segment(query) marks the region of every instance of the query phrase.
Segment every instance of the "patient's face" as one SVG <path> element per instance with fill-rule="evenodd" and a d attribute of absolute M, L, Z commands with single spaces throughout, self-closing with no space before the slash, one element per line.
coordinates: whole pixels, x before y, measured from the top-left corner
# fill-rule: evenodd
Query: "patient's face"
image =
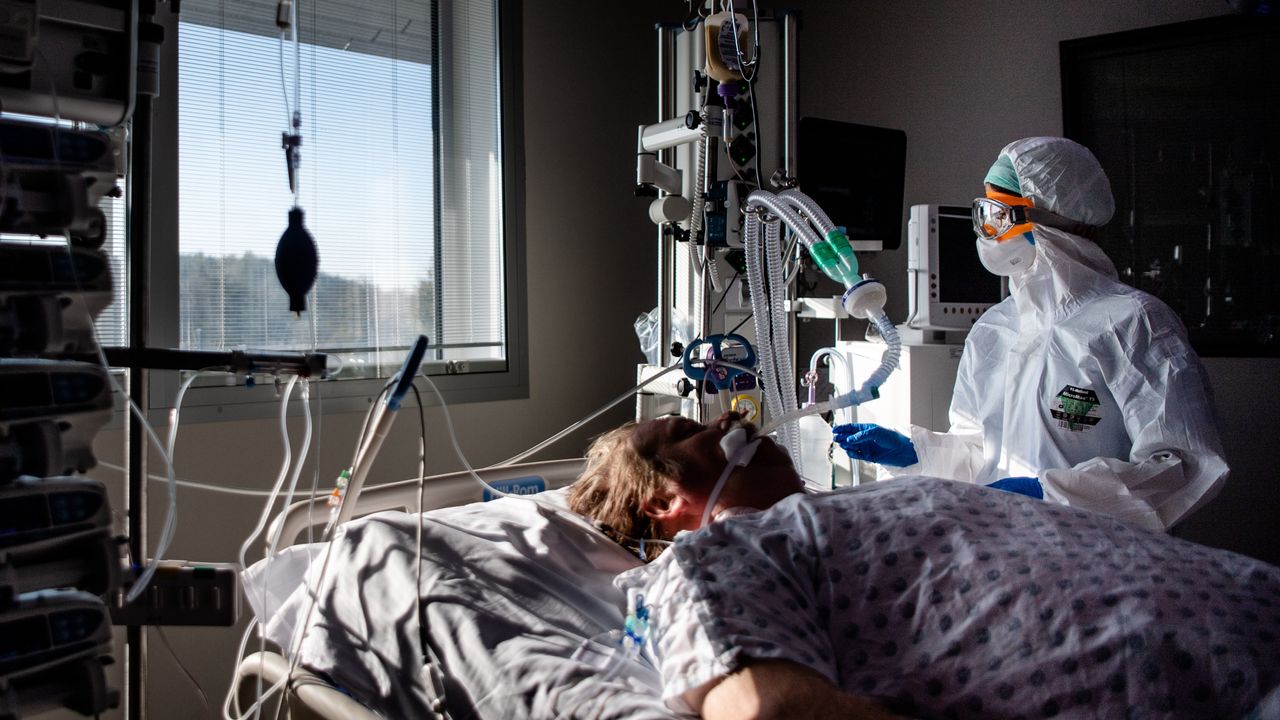
<path fill-rule="evenodd" d="M 642 455 L 666 459 L 679 467 L 679 491 L 695 506 L 699 516 L 712 489 L 725 467 L 727 460 L 720 446 L 721 439 L 735 426 L 736 414 L 728 413 L 705 425 L 683 417 L 662 418 L 637 425 L 632 440 L 634 446 Z M 803 484 L 787 454 L 769 438 L 763 438 L 749 465 L 734 470 L 716 503 L 720 509 L 739 506 L 766 509 L 790 494 L 801 491 Z M 755 428 L 747 425 L 749 434 L 754 435 Z"/>

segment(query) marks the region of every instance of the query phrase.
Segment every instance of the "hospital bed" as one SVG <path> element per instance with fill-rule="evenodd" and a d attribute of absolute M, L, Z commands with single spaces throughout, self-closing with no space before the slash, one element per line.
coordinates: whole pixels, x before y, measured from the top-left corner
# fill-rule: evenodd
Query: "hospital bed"
<path fill-rule="evenodd" d="M 493 527 L 486 526 L 487 508 L 503 509 L 513 517 L 503 519 L 492 554 L 500 559 L 513 548 L 530 555 L 532 563 L 521 566 L 522 558 L 503 560 L 519 573 L 545 562 L 552 573 L 565 575 L 568 565 L 600 566 L 590 581 L 598 584 L 638 562 L 600 534 L 575 537 L 566 551 L 563 536 L 551 531 L 520 529 L 526 515 L 534 527 L 544 521 L 535 505 L 514 498 L 480 505 L 481 488 L 467 472 L 459 472 L 427 478 L 424 485 L 423 506 L 429 518 L 435 515 L 442 532 L 462 532 L 462 544 L 470 548 L 474 538 L 465 534 L 468 527 L 485 526 L 476 532 L 482 549 L 489 538 L 495 538 Z M 297 666 L 282 698 L 287 707 L 287 716 L 297 720 L 381 717 L 334 685 L 342 683 L 341 672 L 317 674 Z M 566 657 L 591 637 L 615 619 L 610 613 L 621 613 L 611 600 L 581 611 L 596 621 L 574 628 L 575 620 L 553 612 L 546 624 L 531 618 L 531 657 L 544 651 Z M 540 485 L 550 491 L 567 486 L 579 475 L 584 461 L 575 459 L 526 464 L 478 471 L 488 483 L 498 485 L 516 483 L 525 487 Z M 268 688 L 287 675 L 289 663 L 277 648 L 245 656 L 238 665 L 235 684 L 239 708 L 250 706 L 261 688 Z M 273 521 L 269 538 L 278 536 L 280 547 L 307 540 L 307 528 L 323 525 L 330 516 L 324 497 L 295 503 Z M 361 517 L 386 511 L 415 512 L 418 501 L 418 481 L 412 480 L 366 488 L 360 496 L 357 512 Z M 423 658 L 425 680 L 418 678 L 431 699 L 430 711 L 442 710 L 441 691 L 447 682 L 442 666 L 449 666 L 448 659 L 432 663 Z M 641 717 L 666 717 L 655 695 L 643 692 L 620 703 L 643 709 Z M 428 622 L 432 634 L 489 633 L 494 621 L 491 616 L 478 620 L 475 627 L 435 627 L 435 622 Z M 483 569 L 474 571 L 475 584 L 491 595 L 504 592 L 492 587 Z M 590 597 L 574 597 L 574 588 L 551 588 L 570 600 L 591 606 Z M 563 678 L 573 685 L 570 676 L 583 677 L 580 666 L 574 664 Z M 561 707 L 585 701 L 572 698 L 572 690 L 564 690 L 570 694 L 558 701 Z M 266 717 L 275 717 L 278 698 L 266 705 Z M 613 683 L 617 692 L 629 694 L 627 681 Z M 470 654 L 467 671 L 475 664 L 487 662 Z M 440 549 L 424 539 L 424 554 Z M 413 710 L 428 717 L 445 717 L 441 714 L 428 715 L 419 704 Z M 333 664 L 353 667 L 361 664 L 344 659 Z M 393 514 L 375 518 L 382 527 L 381 518 L 412 518 Z M 512 544 L 502 542 L 503 533 L 517 538 Z M 497 672 L 484 666 L 478 674 L 488 676 Z M 537 579 L 539 583 L 555 583 L 554 577 Z M 486 706 L 487 717 L 496 712 L 507 713 Z M 599 588 L 586 590 L 587 594 L 601 595 Z M 558 556 L 565 556 L 564 566 L 557 566 Z M 395 678 L 393 682 L 411 682 L 415 679 Z M 425 617 L 430 613 L 424 602 L 421 613 Z M 529 675 L 527 668 L 521 668 L 517 675 Z M 481 691 L 472 689 L 469 696 L 478 697 Z M 556 522 L 547 522 L 545 527 L 554 529 Z M 486 695 L 479 698 L 478 703 L 489 702 Z M 474 570 L 467 569 L 469 582 Z M 438 640 L 448 645 L 448 637 Z"/>
<path fill-rule="evenodd" d="M 469 476 L 457 473 L 428 480 L 426 524 L 403 512 L 383 513 L 349 522 L 333 543 L 332 585 L 317 594 L 341 610 L 310 622 L 301 652 L 306 666 L 291 676 L 283 701 L 294 720 L 390 717 L 458 718 L 671 720 L 675 717 L 661 702 L 663 684 L 651 666 L 615 649 L 623 599 L 612 578 L 641 562 L 591 527 L 545 506 L 512 498 L 458 505 L 476 497 Z M 1133 548 L 1155 536 L 1109 519 L 964 484 L 919 477 L 920 496 L 898 498 L 905 480 L 853 489 L 878 510 L 866 516 L 858 546 L 874 554 L 882 541 L 906 548 L 918 542 L 909 530 L 898 536 L 880 530 L 881 515 L 907 511 L 907 502 L 917 518 L 942 517 L 937 523 L 919 521 L 910 527 L 930 527 L 928 546 L 943 554 L 1003 545 L 1002 530 L 977 515 L 998 518 L 1022 539 L 1039 538 L 1045 518 L 1071 514 L 1052 528 L 1080 538 L 1080 548 Z M 1023 638 L 1019 658 L 1060 657 L 1066 638 L 1085 663 L 1100 664 L 1116 656 L 1098 651 L 1119 642 L 1131 648 L 1135 615 L 1090 625 L 1103 645 L 1094 645 L 1093 634 L 1074 635 L 1072 614 L 1112 606 L 1105 596 L 1066 613 L 1041 612 L 1039 584 L 1016 603 L 987 604 L 987 615 L 1017 619 L 1017 626 L 1002 622 L 997 631 Z M 1198 583 L 1215 573 L 1247 589 L 1245 577 L 1264 580 L 1274 570 L 1187 544 L 1169 550 L 1168 578 L 1143 580 L 1150 567 L 1118 580 L 1133 598 L 1157 597 L 1157 583 Z M 1000 552 L 975 552 L 966 567 L 989 561 L 993 569 L 1027 567 L 1004 573 L 1004 585 L 990 586 L 1002 574 L 984 571 L 990 599 L 996 587 L 1023 592 L 1023 576 L 1084 582 L 1087 574 L 1067 565 L 1034 569 L 1016 554 Z M 251 655 L 239 664 L 237 689 L 246 702 L 290 673 L 283 654 L 270 652 Z M 578 475 L 583 461 L 571 460 L 486 471 L 488 482 L 540 477 L 548 488 L 564 487 Z M 368 490 L 359 513 L 416 508 L 417 482 L 410 481 Z M 275 531 L 287 542 L 303 534 L 308 520 L 328 519 L 327 507 L 298 503 L 276 522 Z M 909 625 L 920 592 L 887 594 L 885 618 L 901 615 Z M 1252 717 L 1280 717 L 1280 686 L 1258 674 L 1259 689 L 1269 693 Z M 1229 668 L 1250 671 L 1248 659 L 1244 665 L 1222 664 L 1208 682 L 1230 682 Z M 1063 641 L 1050 641 L 1042 623 L 1063 622 Z M 1137 683 L 1140 655 L 1119 668 Z M 940 626 L 927 640 L 940 648 L 950 627 Z M 927 575 L 945 589 L 954 580 L 949 573 Z M 292 625 L 270 631 L 268 638 L 292 637 Z M 1280 632 L 1260 628 L 1259 638 L 1273 643 Z M 855 548 L 850 544 L 850 578 L 858 573 Z M 952 602 L 960 602 L 968 581 L 954 586 Z M 1089 545 L 1088 529 L 1106 542 Z M 287 551 L 313 553 L 309 545 L 297 545 Z M 553 489 L 544 502 L 557 503 Z M 1033 626 L 1036 633 L 1015 634 Z M 1154 694 L 1140 701 L 1159 702 Z M 352 698 L 363 698 L 374 711 Z"/>

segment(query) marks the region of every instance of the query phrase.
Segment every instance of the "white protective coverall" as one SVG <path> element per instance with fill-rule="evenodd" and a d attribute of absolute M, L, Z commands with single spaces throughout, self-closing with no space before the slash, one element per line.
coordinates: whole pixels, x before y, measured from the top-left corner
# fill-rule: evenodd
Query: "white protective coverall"
<path fill-rule="evenodd" d="M 1228 473 L 1216 427 L 1205 371 L 1187 339 L 1184 326 L 1171 309 L 1155 297 L 1119 282 L 1115 268 L 1096 243 L 1039 223 L 1034 228 L 1036 258 L 1029 269 L 1010 279 L 1011 296 L 985 313 L 969 333 L 959 367 L 946 434 L 912 426 L 909 433 L 920 460 L 915 466 L 884 469 L 893 475 L 921 474 L 986 484 L 1013 475 L 1039 478 L 1047 499 L 1108 514 L 1141 527 L 1163 531 L 1214 497 Z M 1016 141 L 1001 151 L 1011 157 L 1023 194 L 1041 208 L 1094 227 L 1107 223 L 1115 209 L 1108 180 L 1094 156 L 1085 148 L 1066 139 L 1039 137 Z"/>

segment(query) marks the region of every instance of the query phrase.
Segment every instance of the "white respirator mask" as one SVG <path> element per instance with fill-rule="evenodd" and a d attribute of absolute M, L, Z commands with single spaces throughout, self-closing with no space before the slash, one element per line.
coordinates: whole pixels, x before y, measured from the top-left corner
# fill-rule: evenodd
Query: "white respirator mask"
<path fill-rule="evenodd" d="M 1031 233 L 1027 233 L 1004 241 L 998 241 L 982 237 L 976 239 L 976 246 L 980 261 L 988 271 L 998 276 L 1009 277 L 1020 275 L 1031 267 L 1036 257 L 1036 248 L 1032 240 L 1026 236 Z"/>

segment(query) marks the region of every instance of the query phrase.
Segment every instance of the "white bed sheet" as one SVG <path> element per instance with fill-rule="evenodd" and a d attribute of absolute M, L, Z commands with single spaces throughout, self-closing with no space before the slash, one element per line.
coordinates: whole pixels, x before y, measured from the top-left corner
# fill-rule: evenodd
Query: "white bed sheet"
<path fill-rule="evenodd" d="M 503 499 L 426 512 L 420 590 L 430 649 L 447 676 L 443 702 L 453 718 L 672 718 L 660 699 L 661 680 L 651 667 L 632 661 L 617 671 L 602 674 L 597 667 L 611 654 L 601 635 L 622 626 L 624 598 L 612 583 L 614 576 L 641 563 L 601 534 L 554 511 L 523 499 Z M 392 511 L 357 520 L 342 527 L 334 540 L 327 577 L 301 647 L 302 663 L 387 717 L 427 716 L 436 699 L 422 661 L 426 655 L 415 601 L 417 590 L 414 516 Z M 244 581 L 247 596 L 271 640 L 285 648 L 309 602 L 301 579 L 318 571 L 323 545 L 297 545 L 248 569 Z M 539 498 L 563 508 L 563 490 L 539 494 Z"/>

